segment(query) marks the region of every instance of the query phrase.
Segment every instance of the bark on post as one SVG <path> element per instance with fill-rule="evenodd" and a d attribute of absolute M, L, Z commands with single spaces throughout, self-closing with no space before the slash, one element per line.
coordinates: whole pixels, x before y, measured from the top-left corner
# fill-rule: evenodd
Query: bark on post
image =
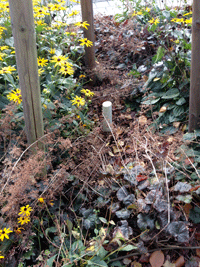
<path fill-rule="evenodd" d="M 200 1 L 198 0 L 193 0 L 193 9 L 192 7 L 193 12 L 192 33 L 192 52 L 191 65 L 190 86 L 190 97 L 189 116 L 189 132 L 191 132 L 195 130 L 200 128 L 200 51 Z"/>
<path fill-rule="evenodd" d="M 30 144 L 34 142 L 43 136 L 44 132 L 43 127 L 42 108 L 41 106 L 40 89 L 38 73 L 37 55 L 35 30 L 33 14 L 33 8 L 31 0 L 9 0 L 10 13 L 15 47 L 17 67 L 19 78 L 20 87 L 22 95 L 22 99 L 25 122 L 25 125 L 28 142 Z M 42 147 L 41 143 L 40 145 L 41 149 Z"/>
<path fill-rule="evenodd" d="M 84 29 L 84 37 L 93 42 L 93 46 L 91 47 L 85 47 L 85 62 L 87 67 L 92 71 L 95 67 L 95 50 L 94 43 L 95 39 L 94 34 L 94 28 L 93 11 L 93 7 L 92 0 L 81 0 L 81 7 L 82 17 L 82 21 L 87 21 L 90 25 L 89 27 L 88 25 L 88 30 L 86 29 Z"/>

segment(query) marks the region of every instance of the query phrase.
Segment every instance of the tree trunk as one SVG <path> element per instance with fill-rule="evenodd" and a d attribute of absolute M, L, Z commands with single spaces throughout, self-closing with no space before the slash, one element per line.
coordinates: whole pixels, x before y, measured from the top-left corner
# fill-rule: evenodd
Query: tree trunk
<path fill-rule="evenodd" d="M 22 99 L 25 122 L 25 128 L 27 136 L 28 142 L 30 145 L 44 135 L 43 124 L 42 111 L 40 93 L 40 89 L 38 73 L 37 53 L 36 46 L 35 28 L 33 14 L 33 8 L 31 0 L 9 0 L 10 12 L 15 48 L 16 55 L 17 69 L 19 77 L 19 82 L 22 95 Z M 38 146 L 42 148 L 41 144 Z"/>
<path fill-rule="evenodd" d="M 196 129 L 200 129 L 200 0 L 193 0 L 193 12 L 192 33 L 192 53 L 191 66 L 190 87 L 190 96 L 189 115 L 189 132 L 191 132 L 195 130 Z"/>
<path fill-rule="evenodd" d="M 93 11 L 93 7 L 92 0 L 81 0 L 82 22 L 83 21 L 87 21 L 90 25 L 89 27 L 88 25 L 88 30 L 86 29 L 84 29 L 84 37 L 93 42 L 93 46 L 89 47 L 85 47 L 85 62 L 87 67 L 91 70 L 93 70 L 95 67 L 95 49 L 94 44 L 95 40 L 94 33 L 94 28 Z"/>

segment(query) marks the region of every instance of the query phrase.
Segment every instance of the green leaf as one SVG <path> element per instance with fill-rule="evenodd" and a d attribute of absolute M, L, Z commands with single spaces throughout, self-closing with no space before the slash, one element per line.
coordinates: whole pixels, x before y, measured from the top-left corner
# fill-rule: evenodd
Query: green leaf
<path fill-rule="evenodd" d="M 177 132 L 178 130 L 178 129 L 172 126 L 167 127 L 163 128 L 160 132 L 164 134 L 171 135 Z"/>
<path fill-rule="evenodd" d="M 160 100 L 160 96 L 159 98 L 153 99 L 149 99 L 145 101 L 142 102 L 142 104 L 149 105 L 153 105 L 159 101 Z"/>
<path fill-rule="evenodd" d="M 105 218 L 101 217 L 99 217 L 99 220 L 104 223 L 107 224 L 107 220 Z"/>
<path fill-rule="evenodd" d="M 72 234 L 73 224 L 68 218 L 66 221 L 66 223 L 70 236 Z"/>
<path fill-rule="evenodd" d="M 135 246 L 129 244 L 129 245 L 124 246 L 118 249 L 121 251 L 131 251 L 139 248 Z"/>
<path fill-rule="evenodd" d="M 47 228 L 45 231 L 45 233 L 48 237 L 48 233 L 56 233 L 57 232 L 57 228 L 55 227 L 49 227 L 51 228 Z"/>
<path fill-rule="evenodd" d="M 161 97 L 164 99 L 172 99 L 178 97 L 180 94 L 179 90 L 177 88 L 173 88 L 169 90 Z"/>
<path fill-rule="evenodd" d="M 108 253 L 109 252 L 105 250 L 103 246 L 101 246 L 99 250 L 97 252 L 97 257 L 98 255 L 101 259 L 105 258 L 105 257 Z"/>
<path fill-rule="evenodd" d="M 161 46 L 159 46 L 157 52 L 157 54 L 152 58 L 154 59 L 152 59 L 154 63 L 156 63 L 160 61 L 163 57 L 165 53 L 165 49 Z"/>
<path fill-rule="evenodd" d="M 42 25 L 38 25 L 36 28 L 36 32 L 39 33 L 40 33 L 44 30 L 46 26 Z"/>
<path fill-rule="evenodd" d="M 88 266 L 96 267 L 94 266 L 103 267 L 108 267 L 108 266 L 105 261 L 101 260 L 101 258 L 97 256 L 95 256 L 92 260 L 88 260 L 87 265 L 88 263 Z"/>
<path fill-rule="evenodd" d="M 14 46 L 14 37 L 11 37 L 5 40 L 5 44 L 12 47 Z M 4 26 L 6 27 L 5 24 Z"/>
<path fill-rule="evenodd" d="M 119 218 L 125 219 L 124 220 L 129 218 L 131 213 L 131 211 L 130 211 L 125 208 L 123 209 L 122 209 L 116 212 L 116 216 Z"/>
<path fill-rule="evenodd" d="M 181 97 L 177 102 L 176 100 L 176 105 L 180 105 L 180 106 L 186 103 L 186 101 L 184 97 Z"/>
<path fill-rule="evenodd" d="M 56 259 L 57 254 L 51 257 L 51 258 L 47 260 L 47 263 L 48 267 L 52 267 L 55 257 Z"/>
<path fill-rule="evenodd" d="M 190 215 L 189 216 L 190 218 L 195 224 L 200 223 L 200 208 L 199 208 L 195 206 L 194 209 L 190 210 Z"/>
<path fill-rule="evenodd" d="M 178 117 L 184 113 L 184 107 L 182 106 L 177 106 L 173 109 L 173 113 L 175 117 Z"/>
<path fill-rule="evenodd" d="M 184 195 L 186 196 L 182 195 L 180 195 L 176 197 L 176 199 L 185 203 L 191 203 L 192 199 L 192 196 L 190 195 Z"/>
<path fill-rule="evenodd" d="M 9 102 L 10 101 L 6 98 L 2 96 L 0 96 L 0 107 L 1 111 L 4 107 L 5 109 L 5 107 Z"/>
<path fill-rule="evenodd" d="M 119 261 L 115 261 L 115 262 L 110 263 L 110 266 L 117 267 L 123 267 L 125 265 L 121 265 L 123 264 Z"/>
<path fill-rule="evenodd" d="M 178 222 L 173 222 L 169 224 L 167 228 L 167 232 L 171 235 L 179 242 L 183 243 L 188 241 L 189 239 L 189 232 L 186 226 L 186 223 L 185 223 L 181 221 L 176 221 Z"/>
<path fill-rule="evenodd" d="M 154 219 L 150 217 L 151 216 L 147 214 L 147 215 L 140 213 L 139 215 L 138 213 L 137 220 L 137 224 L 138 226 L 141 230 L 152 229 L 154 228 Z"/>

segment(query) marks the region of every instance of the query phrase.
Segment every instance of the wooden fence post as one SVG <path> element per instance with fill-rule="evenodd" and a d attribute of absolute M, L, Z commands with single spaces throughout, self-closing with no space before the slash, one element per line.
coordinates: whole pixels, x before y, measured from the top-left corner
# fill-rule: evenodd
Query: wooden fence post
<path fill-rule="evenodd" d="M 9 0 L 10 14 L 11 18 L 12 28 L 14 38 L 14 42 L 16 55 L 17 69 L 19 77 L 19 82 L 22 95 L 22 99 L 25 122 L 25 126 L 28 142 L 30 144 L 34 142 L 44 135 L 43 124 L 40 90 L 38 71 L 36 43 L 35 28 L 33 14 L 33 8 L 31 0 Z M 42 148 L 43 147 L 40 143 L 39 147 Z"/>
<path fill-rule="evenodd" d="M 84 29 L 84 37 L 93 42 L 93 46 L 89 47 L 85 47 L 85 62 L 87 67 L 92 71 L 95 67 L 96 66 L 95 61 L 95 49 L 94 44 L 95 40 L 94 33 L 94 28 L 93 11 L 93 7 L 92 0 L 81 0 L 81 7 L 82 17 L 82 21 L 87 21 L 90 25 L 89 27 L 88 25 L 88 30 L 86 29 Z"/>
<path fill-rule="evenodd" d="M 193 0 L 193 9 L 192 7 L 193 14 L 192 19 L 193 17 L 192 28 L 192 50 L 191 65 L 190 86 L 190 96 L 189 115 L 189 132 L 191 132 L 195 130 L 196 129 L 200 129 L 200 52 L 199 54 L 200 48 L 200 1 L 198 0 Z"/>

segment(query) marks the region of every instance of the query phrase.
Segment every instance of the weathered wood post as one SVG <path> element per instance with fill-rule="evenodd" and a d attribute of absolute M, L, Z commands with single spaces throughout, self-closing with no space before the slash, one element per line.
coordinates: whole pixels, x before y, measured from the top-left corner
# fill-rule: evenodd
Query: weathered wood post
<path fill-rule="evenodd" d="M 22 99 L 25 122 L 25 126 L 28 142 L 30 145 L 44 135 L 43 124 L 42 111 L 40 93 L 40 89 L 38 73 L 37 53 L 36 46 L 35 26 L 34 25 L 33 11 L 32 0 L 9 0 L 10 13 L 13 33 L 16 56 L 17 68 L 19 79 L 20 87 L 22 95 Z M 42 148 L 41 143 L 38 147 Z"/>
<path fill-rule="evenodd" d="M 88 25 L 88 30 L 86 29 L 84 29 L 84 37 L 93 42 L 93 46 L 89 47 L 85 47 L 85 62 L 87 67 L 92 71 L 94 70 L 96 65 L 95 62 L 95 49 L 94 44 L 95 40 L 94 29 L 93 8 L 92 0 L 81 0 L 81 7 L 82 17 L 82 21 L 87 21 L 90 25 L 89 27 Z"/>
<path fill-rule="evenodd" d="M 200 129 L 200 52 L 199 54 L 200 48 L 200 1 L 198 0 L 193 0 L 193 6 L 192 10 L 193 12 L 192 33 L 192 52 L 191 65 L 190 86 L 190 95 L 189 116 L 189 132 L 191 132 L 195 130 L 196 129 Z"/>

